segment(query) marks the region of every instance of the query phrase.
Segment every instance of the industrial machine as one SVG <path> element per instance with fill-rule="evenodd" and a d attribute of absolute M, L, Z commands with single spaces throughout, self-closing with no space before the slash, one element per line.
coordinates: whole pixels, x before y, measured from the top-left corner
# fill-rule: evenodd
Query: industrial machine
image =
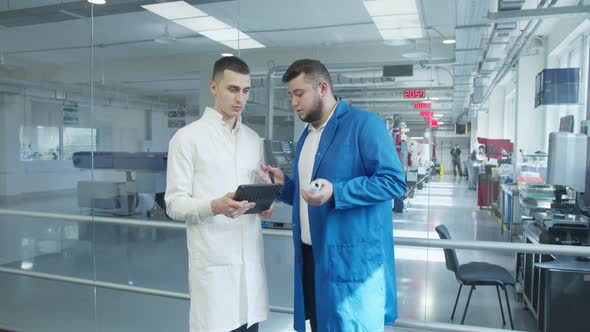
<path fill-rule="evenodd" d="M 528 224 L 525 236 L 527 243 L 590 246 L 590 220 L 586 208 L 588 202 L 583 193 L 590 189 L 587 176 L 588 168 L 588 139 L 586 135 L 563 131 L 550 134 L 547 174 L 547 187 L 553 189 L 554 199 L 549 202 L 546 210 L 534 213 L 534 221 Z M 537 254 L 523 254 L 524 262 L 520 265 L 522 281 L 524 286 L 524 298 L 527 305 L 537 320 L 538 326 L 543 332 L 580 330 L 582 327 L 590 325 L 590 319 L 584 309 L 590 307 L 590 285 L 587 279 L 590 272 L 590 257 L 578 257 Z"/>
<path fill-rule="evenodd" d="M 292 141 L 276 140 L 264 139 L 264 156 L 266 164 L 271 166 L 280 168 L 286 175 L 291 177 L 293 173 L 294 154 L 295 154 L 293 143 Z M 275 210 L 270 220 L 264 220 L 263 226 L 266 228 L 285 229 L 290 229 L 292 224 L 292 206 L 275 200 Z"/>

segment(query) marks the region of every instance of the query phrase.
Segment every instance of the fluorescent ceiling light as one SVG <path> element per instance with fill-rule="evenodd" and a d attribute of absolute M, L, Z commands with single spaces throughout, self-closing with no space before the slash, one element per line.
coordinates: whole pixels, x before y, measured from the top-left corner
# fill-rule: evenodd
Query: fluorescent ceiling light
<path fill-rule="evenodd" d="M 448 38 L 450 39 L 446 39 L 442 41 L 444 45 L 445 44 L 455 44 L 456 42 L 456 40 L 452 38 Z"/>
<path fill-rule="evenodd" d="M 207 16 L 207 14 L 198 9 L 183 1 L 174 1 L 176 2 L 171 2 L 155 4 L 151 5 L 142 5 L 143 8 L 167 19 L 172 20 L 187 18 L 191 18 L 198 17 Z"/>
<path fill-rule="evenodd" d="M 250 39 L 250 37 L 244 33 L 234 28 L 225 29 L 208 31 L 200 31 L 201 34 L 211 39 L 219 42 L 226 41 L 234 41 L 246 39 Z"/>
<path fill-rule="evenodd" d="M 232 27 L 228 25 L 213 17 L 209 16 L 199 17 L 195 18 L 183 19 L 174 20 L 174 22 L 184 26 L 190 29 L 200 33 L 204 31 L 228 29 Z"/>
<path fill-rule="evenodd" d="M 387 40 L 388 39 L 409 39 L 422 38 L 422 28 L 403 28 L 401 29 L 393 29 L 379 30 L 380 33 L 383 39 Z"/>
<path fill-rule="evenodd" d="M 438 124 L 439 125 L 443 125 L 446 123 L 444 122 L 439 121 Z"/>
<path fill-rule="evenodd" d="M 420 18 L 419 17 L 415 0 L 366 0 L 362 2 L 371 17 L 384 40 L 399 39 L 414 39 L 423 37 Z"/>
<path fill-rule="evenodd" d="M 438 97 L 431 97 L 427 98 L 434 101 L 439 100 L 441 99 Z"/>
<path fill-rule="evenodd" d="M 370 16 L 382 16 L 387 15 L 406 14 L 410 14 L 417 13 L 417 9 L 415 0 L 367 0 L 362 2 Z"/>
<path fill-rule="evenodd" d="M 220 42 L 220 43 L 234 49 L 248 49 L 258 48 L 262 48 L 266 47 L 262 44 L 253 39 L 245 39 L 243 40 L 224 41 Z"/>
<path fill-rule="evenodd" d="M 88 0 L 88 2 L 92 4 L 96 4 L 100 5 L 101 4 L 105 4 L 106 2 L 106 0 Z"/>
<path fill-rule="evenodd" d="M 443 117 L 443 114 L 434 114 L 433 117 L 435 118 L 439 118 Z"/>
<path fill-rule="evenodd" d="M 393 29 L 421 28 L 420 20 L 417 14 L 406 14 L 404 15 L 400 15 L 380 16 L 372 17 L 372 18 L 378 30 Z"/>
<path fill-rule="evenodd" d="M 384 40 L 384 44 L 392 46 L 404 46 L 415 45 L 416 43 L 416 41 L 412 39 L 386 39 L 388 40 Z"/>
<path fill-rule="evenodd" d="M 213 40 L 235 49 L 260 48 L 266 47 L 246 34 L 214 17 L 213 17 L 183 1 L 177 1 L 150 5 L 144 5 L 143 8 L 183 26 L 199 33 Z"/>
<path fill-rule="evenodd" d="M 226 57 L 230 57 L 234 55 L 231 53 L 221 53 L 221 56 Z"/>

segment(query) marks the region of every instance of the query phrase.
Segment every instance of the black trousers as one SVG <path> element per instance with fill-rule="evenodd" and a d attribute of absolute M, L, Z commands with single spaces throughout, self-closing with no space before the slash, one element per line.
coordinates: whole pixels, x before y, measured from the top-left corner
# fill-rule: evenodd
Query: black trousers
<path fill-rule="evenodd" d="M 316 302 L 315 297 L 315 266 L 312 246 L 302 243 L 302 248 L 303 268 L 302 275 L 304 298 L 305 311 L 306 319 L 310 320 L 312 332 L 317 332 Z"/>
<path fill-rule="evenodd" d="M 456 170 L 457 168 L 458 170 L 459 176 L 463 177 L 462 172 L 462 170 L 460 161 L 453 160 L 453 173 L 455 177 L 457 173 Z"/>
<path fill-rule="evenodd" d="M 229 332 L 258 332 L 258 323 L 257 323 L 247 328 L 247 324 L 243 325 L 240 327 Z"/>

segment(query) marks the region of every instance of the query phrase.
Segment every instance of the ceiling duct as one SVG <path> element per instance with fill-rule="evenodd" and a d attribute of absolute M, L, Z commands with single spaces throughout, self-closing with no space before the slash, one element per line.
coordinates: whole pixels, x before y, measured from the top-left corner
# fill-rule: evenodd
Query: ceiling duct
<path fill-rule="evenodd" d="M 470 102 L 473 104 L 480 104 L 483 100 L 484 86 L 483 82 L 483 78 L 479 77 L 475 77 L 473 80 L 473 92 L 470 97 Z"/>
<path fill-rule="evenodd" d="M 466 113 L 471 116 L 471 113 L 476 113 L 473 108 L 478 108 L 480 104 L 484 101 L 485 91 L 489 85 L 488 78 L 496 73 L 502 68 L 503 60 L 511 47 L 513 47 L 515 36 L 518 32 L 518 27 L 516 22 L 505 22 L 494 24 L 491 31 L 486 48 L 481 59 L 478 64 L 477 72 L 478 76 L 473 79 L 473 89 L 470 95 L 470 113 Z M 513 11 L 521 10 L 525 2 L 524 0 L 499 0 L 497 8 L 498 12 Z"/>
<path fill-rule="evenodd" d="M 455 29 L 456 38 L 457 42 L 455 50 L 455 57 L 456 61 L 453 71 L 454 80 L 453 103 L 453 109 L 459 112 L 469 105 L 472 99 L 471 95 L 473 91 L 471 87 L 474 74 L 478 72 L 483 53 L 482 44 L 482 40 L 487 37 L 490 31 L 489 26 L 482 24 L 482 19 L 488 11 L 489 7 L 489 2 L 483 1 L 457 0 L 456 7 L 457 5 L 457 26 L 470 28 Z"/>
<path fill-rule="evenodd" d="M 498 3 L 498 11 L 520 10 L 525 2 L 525 0 L 499 0 Z"/>

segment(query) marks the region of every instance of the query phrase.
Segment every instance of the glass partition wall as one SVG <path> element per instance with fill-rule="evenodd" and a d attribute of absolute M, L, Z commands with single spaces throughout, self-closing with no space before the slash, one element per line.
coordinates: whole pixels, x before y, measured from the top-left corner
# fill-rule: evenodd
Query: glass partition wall
<path fill-rule="evenodd" d="M 388 0 L 297 2 L 254 0 L 224 1 L 105 1 L 0 1 L 0 288 L 4 297 L 0 305 L 0 329 L 15 331 L 189 331 L 187 234 L 185 224 L 168 218 L 164 199 L 168 143 L 177 130 L 200 118 L 214 100 L 209 87 L 214 62 L 222 56 L 237 55 L 250 65 L 252 85 L 242 121 L 264 140 L 266 161 L 292 175 L 297 143 L 307 126 L 294 111 L 282 75 L 293 61 L 304 58 L 321 60 L 330 71 L 334 94 L 340 102 L 380 115 L 389 132 L 408 185 L 405 195 L 392 201 L 399 326 L 418 324 L 462 324 L 480 328 L 511 328 L 524 331 L 542 331 L 559 320 L 546 289 L 567 281 L 585 294 L 578 274 L 547 274 L 536 263 L 555 261 L 556 255 L 526 255 L 489 249 L 456 250 L 459 264 L 475 262 L 492 264 L 515 281 L 505 289 L 492 287 L 461 287 L 438 240 L 446 234 L 454 240 L 485 244 L 544 243 L 530 231 L 539 210 L 524 203 L 530 198 L 551 205 L 552 187 L 532 187 L 526 182 L 546 181 L 546 173 L 530 167 L 529 160 L 547 160 L 548 137 L 562 115 L 574 115 L 576 133 L 584 129 L 588 59 L 588 29 L 583 17 L 574 15 L 566 26 L 548 18 L 532 21 L 514 16 L 517 10 L 571 5 L 571 1 L 482 1 Z M 260 331 L 293 331 L 293 270 L 292 207 L 278 201 L 274 215 L 262 221 L 271 315 L 260 327 Z M 545 68 L 579 68 L 578 97 L 576 104 L 535 108 L 535 76 Z M 486 145 L 481 156 L 478 145 Z"/>

